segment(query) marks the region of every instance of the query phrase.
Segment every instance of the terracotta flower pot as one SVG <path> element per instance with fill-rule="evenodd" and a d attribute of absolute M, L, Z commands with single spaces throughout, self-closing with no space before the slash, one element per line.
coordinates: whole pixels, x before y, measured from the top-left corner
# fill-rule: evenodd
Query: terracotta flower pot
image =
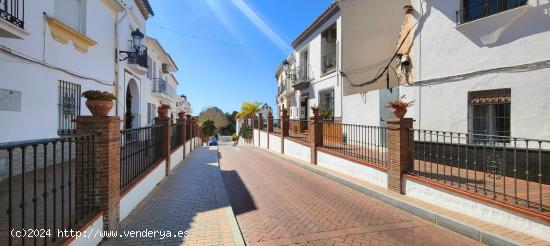
<path fill-rule="evenodd" d="M 407 112 L 407 109 L 406 108 L 400 109 L 393 108 L 392 111 L 395 117 L 399 119 L 403 118 Z"/>
<path fill-rule="evenodd" d="M 112 108 L 113 104 L 112 99 L 111 101 L 91 100 L 87 100 L 86 103 L 87 108 L 89 109 L 92 114 L 92 116 L 101 117 L 106 117 Z"/>
<path fill-rule="evenodd" d="M 168 114 L 169 108 L 165 108 L 159 107 L 158 109 L 157 107 L 157 112 L 159 117 L 163 117 L 164 118 L 168 117 Z"/>
<path fill-rule="evenodd" d="M 182 120 L 185 118 L 185 112 L 179 112 L 178 115 L 179 119 Z"/>

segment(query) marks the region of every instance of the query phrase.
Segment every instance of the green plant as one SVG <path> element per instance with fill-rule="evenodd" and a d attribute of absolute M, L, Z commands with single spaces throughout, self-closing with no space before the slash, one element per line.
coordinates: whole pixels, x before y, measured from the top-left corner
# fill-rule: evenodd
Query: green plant
<path fill-rule="evenodd" d="M 259 102 L 244 102 L 241 107 L 241 111 L 236 115 L 236 118 L 240 119 L 244 119 L 248 117 L 254 117 L 261 109 L 261 103 Z"/>
<path fill-rule="evenodd" d="M 251 127 L 249 126 L 245 127 L 243 127 L 241 132 L 241 136 L 245 139 L 252 139 L 253 135 L 253 132 Z"/>
<path fill-rule="evenodd" d="M 320 115 L 323 120 L 327 120 L 331 118 L 332 112 L 332 110 L 331 109 L 327 107 L 322 107 L 320 111 Z"/>
<path fill-rule="evenodd" d="M 232 141 L 237 141 L 238 139 L 238 135 L 236 133 L 232 133 L 231 137 L 232 135 Z"/>
<path fill-rule="evenodd" d="M 215 134 L 216 128 L 214 124 L 214 121 L 210 120 L 207 120 L 201 124 L 201 128 L 203 135 L 207 136 L 211 136 Z"/>
<path fill-rule="evenodd" d="M 82 96 L 85 98 L 89 100 L 106 101 L 111 101 L 116 99 L 117 97 L 113 94 L 109 92 L 105 91 L 91 90 L 89 90 L 84 92 L 83 91 Z"/>

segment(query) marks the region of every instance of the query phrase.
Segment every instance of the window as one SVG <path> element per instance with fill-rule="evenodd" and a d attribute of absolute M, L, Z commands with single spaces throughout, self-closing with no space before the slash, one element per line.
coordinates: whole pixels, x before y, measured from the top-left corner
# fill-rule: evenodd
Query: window
<path fill-rule="evenodd" d="M 511 89 L 499 89 L 495 90 L 474 91 L 469 93 L 470 115 L 470 132 L 474 134 L 480 134 L 473 138 L 473 142 L 486 142 L 492 140 L 499 142 L 509 142 L 510 133 L 511 105 Z"/>
<path fill-rule="evenodd" d="M 459 11 L 462 21 L 458 24 L 478 19 L 498 13 L 521 6 L 525 5 L 527 2 L 527 0 L 463 0 L 463 10 Z"/>
<path fill-rule="evenodd" d="M 322 35 L 321 44 L 321 51 L 322 59 L 321 63 L 322 67 L 322 73 L 325 74 L 336 70 L 337 60 L 337 31 L 336 24 L 329 27 L 324 31 L 322 32 L 321 37 Z"/>
<path fill-rule="evenodd" d="M 327 89 L 319 91 L 319 102 L 320 116 L 325 120 L 333 120 L 334 116 L 334 88 L 329 88 L 331 89 Z"/>
<path fill-rule="evenodd" d="M 65 24 L 80 32 L 81 33 L 85 33 L 85 26 L 86 0 L 55 0 L 55 17 L 61 21 Z"/>
<path fill-rule="evenodd" d="M 80 85 L 60 80 L 58 86 L 58 135 L 64 135 L 73 134 L 75 130 L 75 124 L 73 121 L 76 117 L 80 115 L 81 93 L 81 87 Z"/>

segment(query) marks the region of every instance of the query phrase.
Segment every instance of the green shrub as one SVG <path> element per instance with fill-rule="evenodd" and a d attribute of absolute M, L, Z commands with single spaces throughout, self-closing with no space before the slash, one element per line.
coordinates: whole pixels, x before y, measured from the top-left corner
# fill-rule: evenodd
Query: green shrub
<path fill-rule="evenodd" d="M 238 139 L 238 135 L 235 133 L 233 133 L 232 136 L 232 141 L 237 141 Z"/>
<path fill-rule="evenodd" d="M 242 130 L 241 136 L 245 139 L 252 139 L 253 135 L 253 131 L 251 127 L 247 126 L 249 127 L 243 127 Z"/>

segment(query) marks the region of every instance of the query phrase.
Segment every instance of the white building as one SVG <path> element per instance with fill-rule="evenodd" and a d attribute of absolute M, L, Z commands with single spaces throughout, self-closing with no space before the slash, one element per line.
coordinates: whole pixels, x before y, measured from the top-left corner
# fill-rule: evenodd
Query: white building
<path fill-rule="evenodd" d="M 90 115 L 80 94 L 87 90 L 110 91 L 117 95 L 116 105 L 110 114 L 124 119 L 121 128 L 138 127 L 149 124 L 156 115 L 156 108 L 162 103 L 170 104 L 173 109 L 173 114 L 177 113 L 177 102 L 182 100 L 175 93 L 178 82 L 171 73 L 177 71 L 177 67 L 169 55 L 156 40 L 145 36 L 147 19 L 154 14 L 147 0 L 46 0 L 23 4 L 23 0 L 15 0 L 0 4 L 0 9 L 13 16 L 8 18 L 0 17 L 0 100 L 0 142 L 54 137 L 71 133 L 75 127 L 72 120 L 79 115 Z"/>
<path fill-rule="evenodd" d="M 72 120 L 78 115 L 90 114 L 82 102 L 80 93 L 87 90 L 114 91 L 115 79 L 115 23 L 118 13 L 116 8 L 122 8 L 118 1 L 92 1 L 46 0 L 23 4 L 23 0 L 5 2 L 9 5 L 0 4 L 1 8 L 17 18 L 0 19 L 0 78 L 0 142 L 53 137 L 70 132 L 74 127 Z"/>
<path fill-rule="evenodd" d="M 550 17 L 548 12 L 549 0 L 527 1 L 488 1 L 486 6 L 481 0 L 457 0 L 447 1 L 425 0 L 412 0 L 413 10 L 408 18 L 411 23 L 403 25 L 413 27 L 410 43 L 411 49 L 403 52 L 411 58 L 411 67 L 408 74 L 410 86 L 400 86 L 400 93 L 416 100 L 416 104 L 407 115 L 416 119 L 415 127 L 426 129 L 545 139 L 550 138 L 550 115 L 547 111 L 550 107 L 550 98 L 546 94 L 550 89 L 550 51 Z"/>
<path fill-rule="evenodd" d="M 353 124 L 384 125 L 383 119 L 391 113 L 382 105 L 398 96 L 398 91 L 379 90 L 393 87 L 397 85 L 397 79 L 395 74 L 390 74 L 390 85 L 385 81 L 379 80 L 372 84 L 365 86 L 353 86 L 376 76 L 376 71 L 380 70 L 395 51 L 395 45 L 402 22 L 403 12 L 402 8 L 406 1 L 388 1 L 376 0 L 360 1 L 342 0 L 335 2 L 330 6 L 301 34 L 296 38 L 292 44 L 295 50 L 283 64 L 276 70 L 276 78 L 278 85 L 278 109 L 287 108 L 291 119 L 308 119 L 312 116 L 311 107 L 315 105 L 321 107 L 321 115 L 334 121 Z M 288 63 L 288 69 L 284 68 Z"/>

